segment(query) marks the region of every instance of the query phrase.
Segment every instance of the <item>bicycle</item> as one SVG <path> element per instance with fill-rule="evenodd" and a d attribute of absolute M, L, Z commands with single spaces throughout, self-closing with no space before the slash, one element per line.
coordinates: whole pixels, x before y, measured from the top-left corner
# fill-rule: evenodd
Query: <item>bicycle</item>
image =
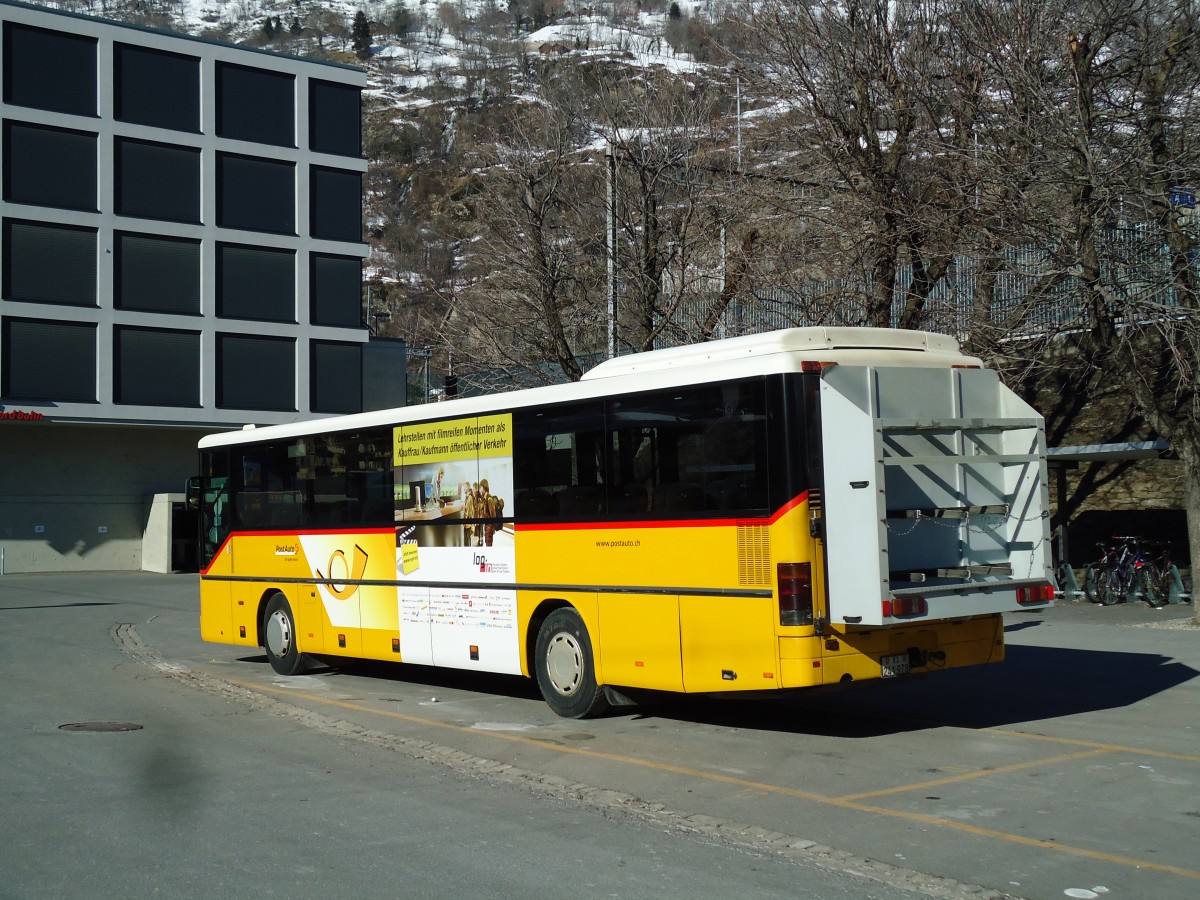
<path fill-rule="evenodd" d="M 1178 594 L 1182 593 L 1182 583 L 1179 579 L 1178 570 L 1171 558 L 1171 542 L 1162 542 L 1150 542 L 1146 545 L 1153 550 L 1143 568 L 1143 597 L 1151 607 L 1156 608 L 1166 605 L 1170 602 L 1180 602 Z M 1172 601 L 1172 587 L 1176 588 L 1176 599 Z"/>
<path fill-rule="evenodd" d="M 1146 561 L 1138 546 L 1140 539 L 1135 536 L 1114 536 L 1113 540 L 1121 543 L 1115 544 L 1100 543 L 1101 555 L 1098 561 L 1089 566 L 1085 581 L 1085 592 L 1091 602 L 1107 605 L 1113 605 L 1133 598 L 1144 579 L 1142 571 Z"/>

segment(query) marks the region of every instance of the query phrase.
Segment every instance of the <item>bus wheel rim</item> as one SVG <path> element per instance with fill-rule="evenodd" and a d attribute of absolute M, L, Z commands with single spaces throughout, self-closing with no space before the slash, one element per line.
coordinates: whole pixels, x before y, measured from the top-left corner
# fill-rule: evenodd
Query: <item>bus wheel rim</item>
<path fill-rule="evenodd" d="M 291 628 L 287 617 L 281 610 L 277 610 L 269 618 L 266 627 L 266 640 L 268 650 L 277 657 L 281 657 L 287 654 L 291 645 Z"/>
<path fill-rule="evenodd" d="M 581 647 L 571 634 L 560 632 L 553 637 L 546 652 L 546 667 L 550 682 L 556 691 L 563 696 L 568 696 L 575 692 L 583 676 L 583 663 Z"/>

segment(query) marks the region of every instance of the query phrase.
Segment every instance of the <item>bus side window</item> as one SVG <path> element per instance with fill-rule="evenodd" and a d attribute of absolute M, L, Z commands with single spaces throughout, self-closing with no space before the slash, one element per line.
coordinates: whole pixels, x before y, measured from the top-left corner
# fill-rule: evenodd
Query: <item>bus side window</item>
<path fill-rule="evenodd" d="M 521 518 L 593 517 L 604 512 L 603 408 L 599 401 L 522 410 L 514 414 L 515 515 Z"/>
<path fill-rule="evenodd" d="M 311 505 L 309 524 L 314 527 L 391 526 L 395 524 L 394 471 L 392 464 L 392 436 L 386 429 L 373 429 L 368 431 L 320 435 L 314 440 L 307 475 L 310 486 Z"/>
<path fill-rule="evenodd" d="M 696 513 L 726 513 L 764 514 L 767 509 L 767 469 L 765 392 L 763 379 L 750 379 L 730 383 L 690 386 L 611 399 L 607 407 L 611 460 L 610 513 L 667 517 Z"/>
<path fill-rule="evenodd" d="M 234 527 L 248 530 L 295 529 L 305 526 L 310 502 L 310 485 L 308 481 L 308 458 L 305 441 L 301 439 L 292 442 L 247 447 L 239 457 L 235 454 L 232 476 L 241 482 L 235 486 L 234 503 Z"/>

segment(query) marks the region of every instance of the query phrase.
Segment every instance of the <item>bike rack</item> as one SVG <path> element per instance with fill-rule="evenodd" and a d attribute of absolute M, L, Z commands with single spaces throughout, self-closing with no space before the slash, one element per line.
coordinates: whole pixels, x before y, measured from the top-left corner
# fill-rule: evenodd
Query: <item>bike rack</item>
<path fill-rule="evenodd" d="M 1097 601 L 1095 567 L 1089 564 L 1084 570 L 1084 584 L 1080 587 L 1072 566 L 1064 566 L 1062 583 L 1057 585 L 1056 598 L 1074 601 L 1084 596 L 1093 603 Z M 1177 566 L 1173 564 L 1170 568 L 1170 583 L 1167 600 L 1167 605 L 1178 605 L 1191 602 L 1193 594 L 1186 590 Z M 1141 591 L 1131 590 L 1125 597 L 1126 603 L 1136 602 L 1142 598 Z"/>
<path fill-rule="evenodd" d="M 1086 592 L 1081 590 L 1075 575 L 1073 567 L 1066 565 L 1062 567 L 1064 571 L 1063 583 L 1057 585 L 1058 589 L 1056 596 L 1074 601 L 1082 596 L 1086 596 Z"/>
<path fill-rule="evenodd" d="M 1190 601 L 1193 598 L 1191 592 L 1186 592 L 1179 572 L 1177 566 L 1173 564 L 1170 568 L 1171 584 L 1168 593 L 1168 604 L 1173 604 L 1175 605 Z"/>

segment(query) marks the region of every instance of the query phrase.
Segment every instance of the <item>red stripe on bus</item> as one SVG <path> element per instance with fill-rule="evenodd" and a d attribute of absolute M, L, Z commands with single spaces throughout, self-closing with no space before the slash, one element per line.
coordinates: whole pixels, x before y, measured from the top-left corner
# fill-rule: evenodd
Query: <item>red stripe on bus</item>
<path fill-rule="evenodd" d="M 528 524 L 514 524 L 515 531 L 596 530 L 704 527 L 732 527 L 752 521 L 747 516 L 726 518 L 640 521 L 576 522 Z M 392 534 L 397 528 L 367 528 L 361 529 L 275 530 L 271 531 L 233 532 L 226 538 L 208 566 L 201 571 L 200 575 L 207 575 L 212 566 L 234 537 L 298 537 L 307 535 L 354 534 Z M 766 520 L 766 524 L 771 525 L 809 499 L 809 492 L 805 491 L 780 508 Z M 397 527 L 402 527 L 406 524 L 402 521 L 397 523 Z"/>
<path fill-rule="evenodd" d="M 515 531 L 593 530 L 705 527 L 731 527 L 750 522 L 759 523 L 745 516 L 728 518 L 633 521 L 576 522 L 525 524 L 515 523 Z M 805 491 L 779 509 L 767 519 L 765 524 L 773 524 L 808 499 L 808 492 Z"/>
<path fill-rule="evenodd" d="M 218 549 L 213 555 L 208 566 L 200 570 L 200 575 L 204 576 L 208 574 L 212 567 L 217 561 L 233 538 L 234 534 L 230 533 L 224 540 Z"/>

